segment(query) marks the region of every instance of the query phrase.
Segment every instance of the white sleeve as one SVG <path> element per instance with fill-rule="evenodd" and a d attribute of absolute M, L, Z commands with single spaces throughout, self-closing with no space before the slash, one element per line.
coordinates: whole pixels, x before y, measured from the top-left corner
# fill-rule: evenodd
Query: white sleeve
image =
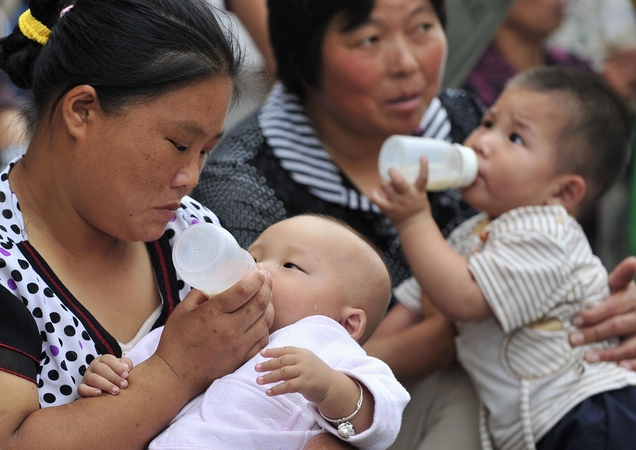
<path fill-rule="evenodd" d="M 358 344 L 347 335 L 340 339 L 321 339 L 321 343 L 329 342 L 315 353 L 334 369 L 358 381 L 367 388 L 373 397 L 375 405 L 372 424 L 370 428 L 349 438 L 345 441 L 359 449 L 370 450 L 382 450 L 387 448 L 394 442 L 400 429 L 402 418 L 402 414 L 410 398 L 408 392 L 397 380 L 388 366 L 382 361 L 376 358 L 368 356 Z M 322 418 L 316 407 L 312 403 L 311 408 L 316 421 L 326 430 L 337 436 L 337 430 L 332 424 Z M 335 330 L 329 333 L 332 337 L 336 334 Z M 341 329 L 343 334 L 347 334 L 343 328 L 338 325 Z"/>
<path fill-rule="evenodd" d="M 415 313 L 421 315 L 422 313 L 422 307 L 421 300 L 422 290 L 415 277 L 410 277 L 399 285 L 394 290 L 394 295 L 397 301 Z"/>

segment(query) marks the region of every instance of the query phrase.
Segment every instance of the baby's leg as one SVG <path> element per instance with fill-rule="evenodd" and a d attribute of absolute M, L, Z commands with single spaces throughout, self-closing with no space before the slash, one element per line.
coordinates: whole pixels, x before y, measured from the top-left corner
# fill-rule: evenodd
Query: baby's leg
<path fill-rule="evenodd" d="M 634 431 L 636 427 L 636 387 L 627 387 L 621 389 L 609 391 L 597 394 L 583 401 L 567 413 L 536 445 L 537 450 L 562 450 L 625 449 L 634 448 Z"/>

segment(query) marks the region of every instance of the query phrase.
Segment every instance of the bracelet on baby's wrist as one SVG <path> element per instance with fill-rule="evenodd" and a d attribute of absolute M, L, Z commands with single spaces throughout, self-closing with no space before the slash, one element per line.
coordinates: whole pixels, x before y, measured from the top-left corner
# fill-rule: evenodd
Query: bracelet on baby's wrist
<path fill-rule="evenodd" d="M 356 432 L 354 427 L 349 420 L 353 418 L 360 410 L 363 402 L 363 389 L 360 383 L 356 379 L 351 379 L 356 383 L 359 388 L 360 392 L 360 396 L 358 401 L 354 412 L 348 416 L 338 419 L 334 419 L 327 417 L 319 410 L 318 411 L 321 416 L 326 420 L 332 423 L 337 424 L 337 431 L 338 435 L 344 439 L 348 439 L 349 437 L 354 436 Z"/>

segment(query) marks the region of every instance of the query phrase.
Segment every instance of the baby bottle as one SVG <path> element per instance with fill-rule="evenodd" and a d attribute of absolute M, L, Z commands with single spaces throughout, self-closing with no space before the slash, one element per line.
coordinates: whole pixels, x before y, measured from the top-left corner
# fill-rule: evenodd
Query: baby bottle
<path fill-rule="evenodd" d="M 382 178 L 386 180 L 390 180 L 388 172 L 390 168 L 394 167 L 402 174 L 409 183 L 414 183 L 420 171 L 420 160 L 425 154 L 428 158 L 428 179 L 426 187 L 427 191 L 437 191 L 452 188 L 469 186 L 477 176 L 478 166 L 476 154 L 471 148 L 438 139 L 411 136 L 395 135 L 388 138 L 381 147 L 379 158 L 379 171 Z"/>
<path fill-rule="evenodd" d="M 220 226 L 202 222 L 186 228 L 177 239 L 173 248 L 173 261 L 177 272 L 185 282 L 209 296 L 217 294 L 232 286 L 252 271 L 256 270 L 256 265 L 252 256 L 245 250 L 241 248 L 230 232 Z"/>

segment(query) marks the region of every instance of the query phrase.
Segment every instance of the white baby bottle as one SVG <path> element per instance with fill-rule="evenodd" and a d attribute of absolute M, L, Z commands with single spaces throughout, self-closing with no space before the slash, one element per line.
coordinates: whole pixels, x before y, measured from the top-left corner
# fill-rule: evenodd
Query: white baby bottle
<path fill-rule="evenodd" d="M 209 223 L 198 223 L 185 229 L 176 240 L 173 249 L 173 260 L 176 271 L 186 283 L 210 296 L 226 290 L 252 271 L 256 270 L 256 265 L 252 256 L 245 250 L 241 248 L 230 232 L 220 226 Z"/>
<path fill-rule="evenodd" d="M 437 139 L 413 136 L 393 135 L 386 140 L 381 148 L 379 156 L 379 171 L 382 178 L 388 181 L 390 178 L 388 172 L 390 168 L 394 167 L 402 174 L 409 183 L 414 183 L 420 171 L 420 160 L 425 154 L 428 158 L 428 179 L 426 187 L 427 191 L 438 191 L 446 189 L 469 186 L 477 176 L 478 166 L 476 154 L 471 148 Z"/>

